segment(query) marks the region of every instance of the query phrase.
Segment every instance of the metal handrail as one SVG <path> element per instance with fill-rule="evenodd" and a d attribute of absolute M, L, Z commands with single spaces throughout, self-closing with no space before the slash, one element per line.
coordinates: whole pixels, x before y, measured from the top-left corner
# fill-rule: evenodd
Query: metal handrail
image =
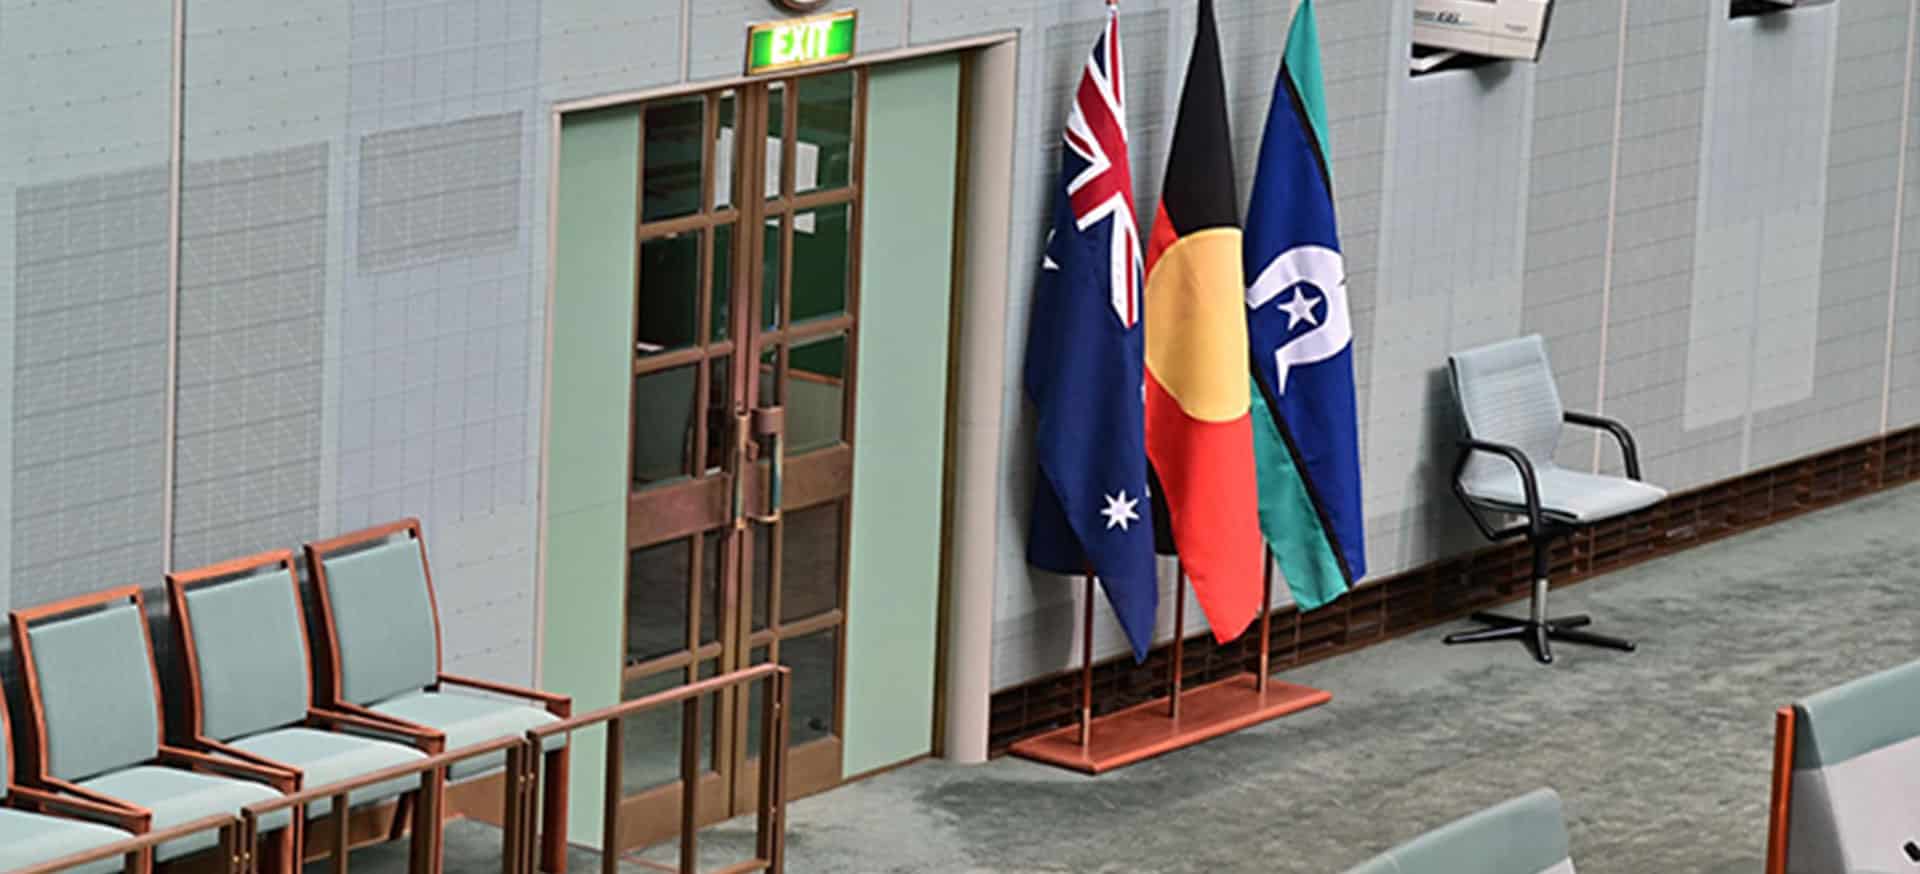
<path fill-rule="evenodd" d="M 776 663 L 767 663 L 671 689 L 536 728 L 528 733 L 529 749 L 539 749 L 546 739 L 602 724 L 607 725 L 603 802 L 602 874 L 618 874 L 620 866 L 619 811 L 623 797 L 621 777 L 624 767 L 623 719 L 676 703 L 682 704 L 680 871 L 689 874 L 697 870 L 699 760 L 701 732 L 701 700 L 704 696 L 764 679 L 760 783 L 755 859 L 726 868 L 727 873 L 754 871 L 782 874 L 784 862 L 784 826 L 791 678 L 791 669 Z M 534 785 L 538 775 L 538 756 L 523 756 L 527 785 Z M 521 871 L 531 871 L 531 856 L 523 855 Z M 531 854 L 531 841 L 520 852 Z"/>
<path fill-rule="evenodd" d="M 241 810 L 241 844 L 248 858 L 257 858 L 262 816 L 324 800 L 332 800 L 328 818 L 333 828 L 331 853 L 332 871 L 343 874 L 348 871 L 348 802 L 351 792 L 417 775 L 421 785 L 416 797 L 409 871 L 413 874 L 431 874 L 439 870 L 441 809 L 443 801 L 442 777 L 448 767 L 467 760 L 506 751 L 506 778 L 504 798 L 502 874 L 522 874 L 518 865 L 527 856 L 520 841 L 529 840 L 532 820 L 530 784 L 513 778 L 527 769 L 524 760 L 534 758 L 525 737 L 505 736 L 437 755 L 249 805 Z"/>
<path fill-rule="evenodd" d="M 121 856 L 125 856 L 124 871 L 131 872 L 145 871 L 146 852 L 160 845 L 215 829 L 219 830 L 220 866 L 216 869 L 223 874 L 232 874 L 238 867 L 239 859 L 236 853 L 238 832 L 243 824 L 233 815 L 216 815 L 160 830 L 146 833 L 16 870 L 11 874 L 52 874 Z"/>

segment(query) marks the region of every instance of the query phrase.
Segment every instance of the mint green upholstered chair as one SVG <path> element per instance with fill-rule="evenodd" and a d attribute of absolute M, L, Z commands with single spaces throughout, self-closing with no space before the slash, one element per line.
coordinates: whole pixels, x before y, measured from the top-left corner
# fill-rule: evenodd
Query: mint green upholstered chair
<path fill-rule="evenodd" d="M 188 678 L 190 736 L 196 747 L 293 773 L 299 789 L 312 789 L 424 760 L 438 744 L 397 733 L 379 720 L 312 707 L 312 670 L 298 576 L 292 550 L 279 550 L 167 576 L 168 596 Z M 420 778 L 408 777 L 353 792 L 348 802 L 354 808 L 392 800 L 420 787 Z M 306 807 L 309 820 L 331 813 L 331 799 Z"/>
<path fill-rule="evenodd" d="M 442 737 L 447 752 L 506 736 L 522 736 L 535 728 L 553 723 L 571 714 L 571 698 L 443 672 L 439 617 L 419 520 L 406 519 L 304 547 L 319 599 L 326 634 L 327 708 L 381 720 L 418 736 Z M 545 746 L 541 866 L 547 872 L 564 871 L 568 754 L 563 737 L 554 737 Z M 504 753 L 470 760 L 449 769 L 448 780 L 463 781 L 502 769 Z"/>
<path fill-rule="evenodd" d="M 4 694 L 0 696 L 0 802 L 6 805 L 0 808 L 0 871 L 11 871 L 30 865 L 53 861 L 75 853 L 101 848 L 146 829 L 147 818 L 137 813 L 55 793 L 13 785 L 14 756 Z M 121 866 L 113 860 L 77 869 L 80 874 L 99 874 L 120 870 Z M 80 818 L 46 815 L 50 812 L 66 814 Z"/>
<path fill-rule="evenodd" d="M 1542 789 L 1442 826 L 1350 870 L 1348 874 L 1574 874 L 1559 797 L 1552 790 Z"/>
<path fill-rule="evenodd" d="M 1820 691 L 1782 712 L 1777 721 L 1773 842 L 1769 850 L 1768 874 L 1887 874 L 1920 870 L 1920 661 Z"/>
<path fill-rule="evenodd" d="M 15 650 L 29 691 L 27 725 L 35 754 L 25 763 L 28 783 L 112 803 L 148 816 L 151 829 L 163 829 L 216 815 L 235 815 L 245 806 L 272 799 L 294 787 L 290 773 L 165 744 L 158 679 L 140 589 L 130 586 L 11 613 Z M 204 833 L 161 845 L 150 855 L 164 863 L 217 845 L 217 834 Z M 275 856 L 280 864 L 290 863 L 289 814 L 263 820 L 262 831 L 275 831 Z"/>
<path fill-rule="evenodd" d="M 1641 481 L 1637 446 L 1627 426 L 1617 421 L 1563 409 L 1543 339 L 1536 334 L 1455 353 L 1449 360 L 1450 381 L 1464 427 L 1453 470 L 1453 490 L 1476 527 L 1492 542 L 1525 536 L 1533 553 L 1533 590 L 1527 617 L 1476 612 L 1472 619 L 1489 627 L 1448 635 L 1446 644 L 1463 644 L 1520 639 L 1543 665 L 1553 661 L 1552 640 L 1630 652 L 1636 648 L 1631 641 L 1584 631 L 1592 619 L 1584 615 L 1551 617 L 1546 613 L 1552 542 L 1588 527 L 1651 507 L 1667 497 L 1666 490 Z M 1618 446 L 1626 476 L 1608 476 L 1560 467 L 1555 458 L 1568 425 L 1606 431 Z"/>

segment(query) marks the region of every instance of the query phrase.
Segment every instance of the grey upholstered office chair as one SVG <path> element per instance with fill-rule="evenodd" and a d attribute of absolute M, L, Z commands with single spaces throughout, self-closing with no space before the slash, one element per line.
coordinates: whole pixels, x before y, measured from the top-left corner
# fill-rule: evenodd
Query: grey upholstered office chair
<path fill-rule="evenodd" d="M 1448 636 L 1449 644 L 1521 639 L 1543 664 L 1553 661 L 1550 639 L 1632 652 L 1632 642 L 1577 630 L 1591 623 L 1587 616 L 1548 618 L 1544 610 L 1549 586 L 1549 551 L 1553 539 L 1578 529 L 1651 506 L 1666 497 L 1666 490 L 1641 482 L 1637 448 L 1627 428 L 1617 421 L 1563 410 L 1542 339 L 1536 335 L 1485 346 L 1455 354 L 1450 361 L 1452 388 L 1467 430 L 1454 470 L 1454 489 L 1480 531 L 1492 541 L 1523 535 L 1532 543 L 1534 579 L 1530 615 L 1524 619 L 1479 612 L 1473 617 L 1490 628 Z M 1554 462 L 1565 424 L 1604 429 L 1618 441 L 1628 475 L 1624 478 L 1565 469 Z M 1501 529 L 1488 515 L 1524 516 L 1521 523 Z"/>
<path fill-rule="evenodd" d="M 1920 662 L 1914 662 L 1813 694 L 1786 711 L 1777 725 L 1775 784 L 1767 874 L 1884 874 L 1920 870 L 1920 705 Z"/>
<path fill-rule="evenodd" d="M 1542 789 L 1440 827 L 1352 869 L 1348 874 L 1529 874 L 1575 874 L 1559 798 L 1551 789 Z"/>

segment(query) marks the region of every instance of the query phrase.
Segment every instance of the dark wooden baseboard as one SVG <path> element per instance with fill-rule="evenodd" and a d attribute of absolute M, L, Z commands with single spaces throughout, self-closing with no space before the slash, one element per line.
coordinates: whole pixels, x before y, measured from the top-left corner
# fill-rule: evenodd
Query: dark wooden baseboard
<path fill-rule="evenodd" d="M 1556 546 L 1552 571 L 1555 588 L 1920 479 L 1920 428 L 1909 428 L 1680 493 L 1644 511 L 1588 529 Z M 1367 583 L 1329 606 L 1305 614 L 1290 606 L 1274 613 L 1269 662 L 1276 672 L 1357 650 L 1527 595 L 1532 555 L 1525 541 L 1510 541 Z M 1075 669 L 998 692 L 992 698 L 989 747 L 994 755 L 1004 754 L 1014 742 L 1068 724 L 1079 716 L 1079 672 Z M 1169 643 L 1153 650 L 1141 665 L 1123 658 L 1095 666 L 1094 703 L 1096 714 L 1113 712 L 1165 694 L 1172 649 Z M 1183 648 L 1187 682 L 1193 686 L 1249 670 L 1257 664 L 1258 640 L 1253 634 L 1225 646 L 1204 635 L 1187 639 Z"/>

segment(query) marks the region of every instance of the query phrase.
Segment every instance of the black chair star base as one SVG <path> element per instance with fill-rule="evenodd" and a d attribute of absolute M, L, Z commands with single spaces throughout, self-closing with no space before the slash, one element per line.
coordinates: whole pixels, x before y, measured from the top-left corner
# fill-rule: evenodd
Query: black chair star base
<path fill-rule="evenodd" d="M 1443 642 L 1453 645 L 1515 640 L 1522 641 L 1540 664 L 1551 664 L 1554 660 L 1552 641 L 1634 652 L 1637 646 L 1629 640 L 1580 630 L 1592 624 L 1591 618 L 1585 614 L 1543 619 L 1548 581 L 1543 566 L 1546 562 L 1545 549 L 1537 542 L 1535 550 L 1535 581 L 1534 594 L 1529 617 L 1523 618 L 1488 612 L 1475 612 L 1470 619 L 1489 627 L 1448 635 Z"/>

